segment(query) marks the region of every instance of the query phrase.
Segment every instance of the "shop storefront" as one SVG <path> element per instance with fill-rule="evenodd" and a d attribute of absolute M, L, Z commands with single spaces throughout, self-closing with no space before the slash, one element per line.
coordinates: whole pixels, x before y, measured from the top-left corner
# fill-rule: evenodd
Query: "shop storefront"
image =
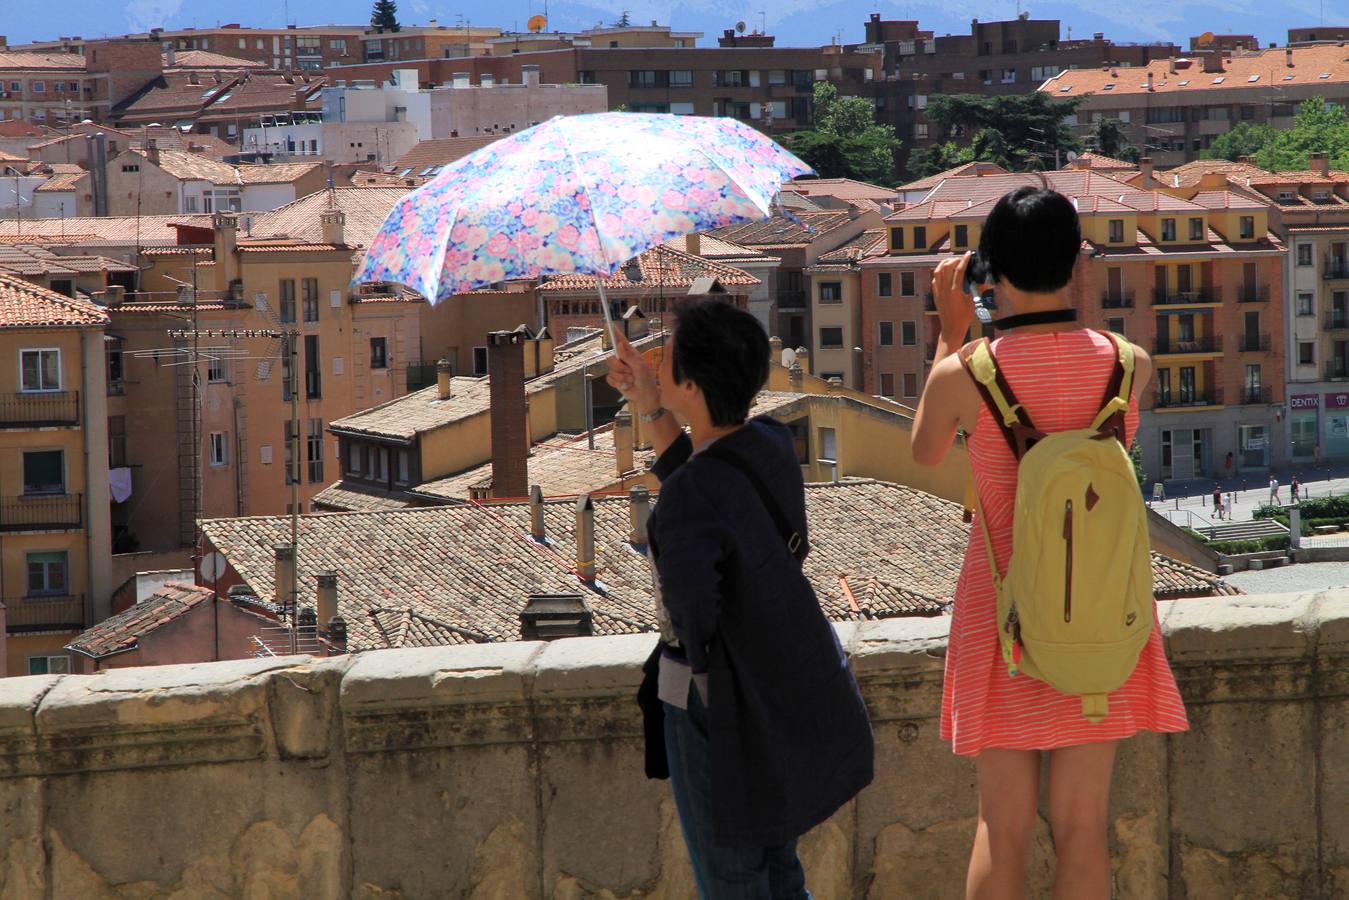
<path fill-rule="evenodd" d="M 1269 437 L 1269 429 L 1264 425 L 1239 425 L 1239 467 L 1241 471 L 1265 469 L 1269 467 L 1270 444 Z"/>
<path fill-rule="evenodd" d="M 1323 409 L 1321 438 L 1322 458 L 1349 457 L 1349 392 L 1328 392 L 1323 395 Z"/>
<path fill-rule="evenodd" d="M 1291 456 L 1294 460 L 1307 461 L 1318 459 L 1320 395 L 1316 394 L 1296 394 L 1289 397 L 1289 434 L 1291 449 Z"/>

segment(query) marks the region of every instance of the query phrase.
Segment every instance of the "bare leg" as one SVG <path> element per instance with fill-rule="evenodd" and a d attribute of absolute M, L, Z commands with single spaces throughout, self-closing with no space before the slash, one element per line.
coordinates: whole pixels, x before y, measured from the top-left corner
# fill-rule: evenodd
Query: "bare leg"
<path fill-rule="evenodd" d="M 1110 900 L 1110 861 L 1107 842 L 1108 803 L 1112 773 L 1118 742 L 1110 741 L 1057 749 L 1050 753 L 1048 800 L 1050 821 L 1054 838 L 1057 860 L 1053 897 L 1057 900 Z"/>
<path fill-rule="evenodd" d="M 1020 900 L 1024 895 L 1024 874 L 1026 854 L 1033 831 L 1038 803 L 1040 752 L 997 749 L 985 749 L 976 759 L 979 800 L 979 819 L 968 871 L 966 893 L 967 900 Z"/>

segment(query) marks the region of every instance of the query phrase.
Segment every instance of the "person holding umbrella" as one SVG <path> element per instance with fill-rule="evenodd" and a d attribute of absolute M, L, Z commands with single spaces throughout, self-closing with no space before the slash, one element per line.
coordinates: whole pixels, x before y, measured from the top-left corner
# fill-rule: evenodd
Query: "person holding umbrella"
<path fill-rule="evenodd" d="M 650 428 L 663 490 L 647 525 L 661 631 L 657 679 L 669 776 L 699 895 L 704 900 L 751 898 L 797 900 L 810 897 L 796 849 L 798 837 L 834 813 L 873 779 L 873 737 L 867 711 L 840 645 L 802 569 L 807 533 L 804 485 L 790 429 L 767 415 L 746 420 L 751 404 L 768 377 L 769 344 L 760 324 L 748 313 L 722 301 L 708 300 L 683 307 L 656 371 L 619 333 L 606 378 Z"/>

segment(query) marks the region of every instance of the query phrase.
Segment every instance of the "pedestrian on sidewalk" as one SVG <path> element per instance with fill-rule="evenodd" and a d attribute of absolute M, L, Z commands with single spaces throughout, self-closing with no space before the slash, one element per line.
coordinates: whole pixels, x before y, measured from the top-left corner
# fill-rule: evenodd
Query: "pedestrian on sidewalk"
<path fill-rule="evenodd" d="M 1292 502 L 1296 504 L 1299 500 L 1300 483 L 1296 475 L 1293 475 L 1290 480 L 1290 489 Z"/>
<path fill-rule="evenodd" d="M 1226 455 L 1225 462 L 1225 477 L 1228 481 L 1232 478 L 1233 470 L 1233 453 L 1229 451 Z"/>
<path fill-rule="evenodd" d="M 1269 482 L 1270 500 L 1270 505 L 1276 505 L 1280 504 L 1279 490 L 1280 486 L 1276 476 L 1271 474 Z"/>
<path fill-rule="evenodd" d="M 1233 521 L 1233 516 L 1234 492 L 1228 492 L 1225 499 L 1225 518 L 1229 521 Z"/>
<path fill-rule="evenodd" d="M 1223 516 L 1223 501 L 1221 488 L 1216 484 L 1213 493 L 1213 512 L 1220 520 Z"/>

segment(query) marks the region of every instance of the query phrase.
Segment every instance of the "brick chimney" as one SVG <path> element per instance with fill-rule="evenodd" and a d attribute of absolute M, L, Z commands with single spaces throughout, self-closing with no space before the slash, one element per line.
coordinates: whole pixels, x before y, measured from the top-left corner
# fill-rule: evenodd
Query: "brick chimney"
<path fill-rule="evenodd" d="M 437 399 L 442 400 L 449 400 L 452 396 L 452 369 L 448 359 L 442 358 L 436 362 L 437 390 Z"/>
<path fill-rule="evenodd" d="M 691 232 L 685 236 L 685 252 L 694 256 L 700 256 L 701 250 L 701 235 L 697 232 Z"/>
<path fill-rule="evenodd" d="M 146 142 L 145 153 L 147 160 L 152 164 L 158 166 L 160 163 L 160 152 L 155 138 L 149 138 Z"/>
<path fill-rule="evenodd" d="M 587 583 L 594 583 L 596 575 L 594 520 L 594 502 L 589 492 L 578 496 L 575 507 L 576 554 L 575 565 L 577 576 Z"/>
<path fill-rule="evenodd" d="M 538 543 L 546 543 L 546 528 L 544 514 L 544 500 L 541 486 L 536 484 L 531 487 L 529 495 L 531 527 L 531 537 Z"/>
<path fill-rule="evenodd" d="M 1295 68 L 1293 48 L 1289 48 L 1285 48 L 1285 62 L 1287 68 Z"/>
<path fill-rule="evenodd" d="M 637 545 L 647 545 L 649 541 L 647 526 L 651 511 L 649 490 L 644 485 L 636 485 L 629 492 L 630 505 L 629 503 L 630 532 L 628 538 L 630 543 Z"/>
<path fill-rule="evenodd" d="M 1309 154 L 1309 170 L 1324 178 L 1329 178 L 1329 155 L 1323 152 Z"/>
<path fill-rule="evenodd" d="M 1154 177 L 1154 165 L 1151 157 L 1145 156 L 1140 158 L 1138 162 L 1140 170 L 1142 174 L 1141 185 L 1145 187 Z"/>
<path fill-rule="evenodd" d="M 329 623 L 338 616 L 338 605 L 337 598 L 338 576 L 334 571 L 316 573 L 316 600 L 317 622 L 321 630 L 327 631 Z"/>
<path fill-rule="evenodd" d="M 237 216 L 232 213 L 216 213 L 212 217 L 214 244 L 214 260 L 215 290 L 222 293 L 229 292 L 231 283 L 239 276 L 239 261 L 237 255 Z"/>
<path fill-rule="evenodd" d="M 529 492 L 528 475 L 529 433 L 527 404 L 524 385 L 524 344 L 528 334 L 520 331 L 497 331 L 488 334 L 489 393 L 491 414 L 492 490 L 493 498 L 522 498 Z"/>
<path fill-rule="evenodd" d="M 1203 71 L 1206 73 L 1222 73 L 1225 71 L 1223 58 L 1220 51 L 1214 50 L 1204 55 L 1203 60 Z"/>
<path fill-rule="evenodd" d="M 615 415 L 613 426 L 613 433 L 617 474 L 621 476 L 634 468 L 634 449 L 633 416 L 626 406 Z"/>
<path fill-rule="evenodd" d="M 1146 90 L 1150 92 L 1154 91 L 1154 73 L 1149 69 L 1146 74 Z"/>
<path fill-rule="evenodd" d="M 294 600 L 290 595 L 292 574 L 295 567 L 295 557 L 293 549 L 289 544 L 274 545 L 274 602 L 284 610 L 289 610 Z"/>
<path fill-rule="evenodd" d="M 345 213 L 339 209 L 326 209 L 319 214 L 323 243 L 335 245 L 344 245 L 344 235 Z"/>

